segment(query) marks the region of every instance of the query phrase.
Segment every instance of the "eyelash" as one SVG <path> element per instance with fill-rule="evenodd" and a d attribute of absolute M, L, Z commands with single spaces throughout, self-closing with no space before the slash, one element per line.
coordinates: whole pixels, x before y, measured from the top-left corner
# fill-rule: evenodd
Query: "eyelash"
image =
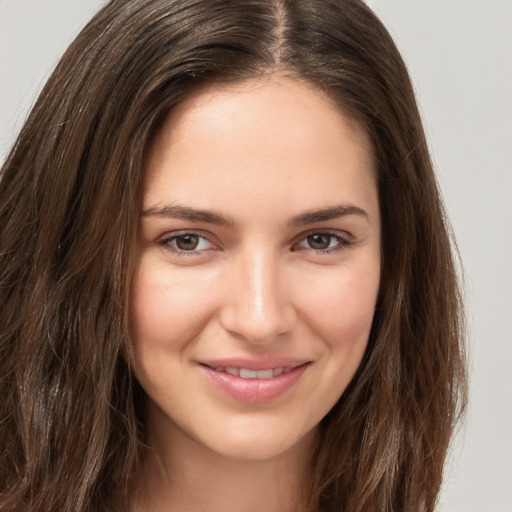
<path fill-rule="evenodd" d="M 178 256 L 193 257 L 198 256 L 206 251 L 213 250 L 217 250 L 217 246 L 205 236 L 197 232 L 191 231 L 186 231 L 178 233 L 165 237 L 157 241 L 157 244 L 165 250 L 173 253 Z M 349 249 L 355 243 L 347 237 L 344 237 L 339 234 L 328 231 L 320 231 L 314 230 L 301 235 L 299 242 L 293 245 L 292 250 L 294 252 L 302 250 L 309 250 L 321 255 L 329 254 L 335 252 Z M 187 237 L 197 237 L 199 240 L 199 244 L 204 240 L 213 247 L 198 250 L 194 249 L 188 251 L 172 245 L 175 241 Z M 338 243 L 333 247 L 328 247 L 325 249 L 316 249 L 312 247 L 302 247 L 298 244 L 305 242 L 309 237 L 317 235 L 329 237 L 329 246 L 334 238 Z"/>
<path fill-rule="evenodd" d="M 320 231 L 314 230 L 307 233 L 301 235 L 300 243 L 304 242 L 310 237 L 316 235 L 325 236 L 329 237 L 329 246 L 332 239 L 336 239 L 337 243 L 334 247 L 329 247 L 325 249 L 316 249 L 312 247 L 305 247 L 304 249 L 313 251 L 317 254 L 327 254 L 339 251 L 346 250 L 352 246 L 354 242 L 347 237 L 342 236 L 338 233 L 334 233 L 329 231 Z M 295 251 L 301 249 L 292 249 Z M 296 243 L 294 247 L 297 245 Z"/>
<path fill-rule="evenodd" d="M 215 250 L 216 245 L 211 242 L 208 238 L 201 234 L 196 232 L 190 231 L 186 231 L 177 233 L 170 236 L 166 236 L 158 241 L 157 244 L 165 250 L 169 251 L 179 256 L 192 257 L 197 256 L 206 251 L 211 250 Z M 196 237 L 199 239 L 199 243 L 206 241 L 212 246 L 212 248 L 204 249 L 196 250 L 198 249 L 186 250 L 170 245 L 173 243 L 188 236 L 191 237 Z"/>

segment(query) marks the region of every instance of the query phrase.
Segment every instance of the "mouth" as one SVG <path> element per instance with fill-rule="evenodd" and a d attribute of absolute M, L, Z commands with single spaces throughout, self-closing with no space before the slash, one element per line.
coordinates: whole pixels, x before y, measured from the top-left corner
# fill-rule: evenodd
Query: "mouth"
<path fill-rule="evenodd" d="M 292 371 L 295 367 L 281 367 L 258 370 L 254 370 L 246 368 L 228 367 L 220 367 L 222 366 L 213 367 L 206 365 L 204 365 L 215 371 L 225 373 L 232 376 L 244 379 L 271 379 Z"/>
<path fill-rule="evenodd" d="M 200 366 L 208 380 L 219 393 L 231 399 L 248 404 L 259 404 L 271 401 L 283 395 L 287 396 L 287 392 L 292 392 L 303 375 L 312 363 L 311 361 L 293 361 L 289 360 L 279 366 L 267 363 L 266 369 L 264 363 L 254 362 L 242 362 L 238 364 L 230 361 L 230 364 L 209 363 L 201 362 Z"/>

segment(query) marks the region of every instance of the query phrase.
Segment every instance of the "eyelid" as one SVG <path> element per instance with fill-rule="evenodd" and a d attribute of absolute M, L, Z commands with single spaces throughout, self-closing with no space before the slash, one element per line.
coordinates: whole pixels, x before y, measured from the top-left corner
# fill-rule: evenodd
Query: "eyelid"
<path fill-rule="evenodd" d="M 295 242 L 292 247 L 292 251 L 302 250 L 309 251 L 319 254 L 328 254 L 332 252 L 349 249 L 355 242 L 354 238 L 349 232 L 332 229 L 323 229 L 312 229 L 302 233 L 297 237 Z M 332 237 L 338 239 L 339 243 L 335 247 L 323 249 L 317 249 L 305 247 L 300 247 L 299 244 L 304 241 L 310 236 L 315 234 L 331 236 Z M 298 245 L 299 247 L 295 249 Z"/>
<path fill-rule="evenodd" d="M 200 230 L 186 230 L 182 230 L 169 232 L 161 236 L 157 239 L 156 244 L 166 251 L 174 254 L 188 256 L 197 256 L 208 251 L 219 249 L 219 244 L 212 241 L 212 237 Z M 170 242 L 187 235 L 195 236 L 209 243 L 210 247 L 203 249 L 184 250 L 172 246 Z"/>
<path fill-rule="evenodd" d="M 220 244 L 212 240 L 214 236 L 201 230 L 182 229 L 184 230 L 167 232 L 156 240 L 156 244 L 164 251 L 180 256 L 198 256 L 207 252 L 220 249 Z M 316 228 L 300 233 L 292 244 L 291 252 L 302 251 L 314 252 L 312 253 L 323 255 L 349 249 L 355 242 L 354 238 L 349 232 L 332 229 L 326 229 Z M 187 250 L 171 245 L 172 241 L 187 235 L 191 235 L 196 236 L 209 244 L 209 248 Z M 306 247 L 300 246 L 308 237 L 315 234 L 328 236 L 337 239 L 338 243 L 333 247 L 329 247 L 325 249 L 316 249 L 312 247 Z"/>

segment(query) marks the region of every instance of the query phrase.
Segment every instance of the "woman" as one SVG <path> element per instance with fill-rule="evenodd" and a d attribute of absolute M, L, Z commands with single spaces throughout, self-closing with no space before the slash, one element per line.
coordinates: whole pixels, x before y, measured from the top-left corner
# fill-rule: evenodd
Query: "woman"
<path fill-rule="evenodd" d="M 113 0 L 98 13 L 70 47 L 44 89 L 3 168 L 0 184 L 1 395 L 0 509 L 41 511 L 176 510 L 433 511 L 437 499 L 449 439 L 464 403 L 465 381 L 460 302 L 446 223 L 409 77 L 393 42 L 373 13 L 361 1 L 223 1 Z"/>

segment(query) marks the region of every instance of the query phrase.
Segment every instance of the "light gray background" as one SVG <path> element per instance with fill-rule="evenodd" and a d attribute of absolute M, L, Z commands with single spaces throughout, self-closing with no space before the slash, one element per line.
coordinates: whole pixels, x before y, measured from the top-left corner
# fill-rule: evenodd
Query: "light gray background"
<path fill-rule="evenodd" d="M 465 428 L 456 441 L 448 468 L 440 505 L 441 512 L 512 512 L 512 133 L 512 0 L 367 0 L 391 31 L 408 64 L 415 84 L 438 174 L 463 259 L 467 282 L 472 372 L 470 409 Z M 0 162 L 4 158 L 40 88 L 65 48 L 90 16 L 104 3 L 100 0 L 0 0 Z"/>

